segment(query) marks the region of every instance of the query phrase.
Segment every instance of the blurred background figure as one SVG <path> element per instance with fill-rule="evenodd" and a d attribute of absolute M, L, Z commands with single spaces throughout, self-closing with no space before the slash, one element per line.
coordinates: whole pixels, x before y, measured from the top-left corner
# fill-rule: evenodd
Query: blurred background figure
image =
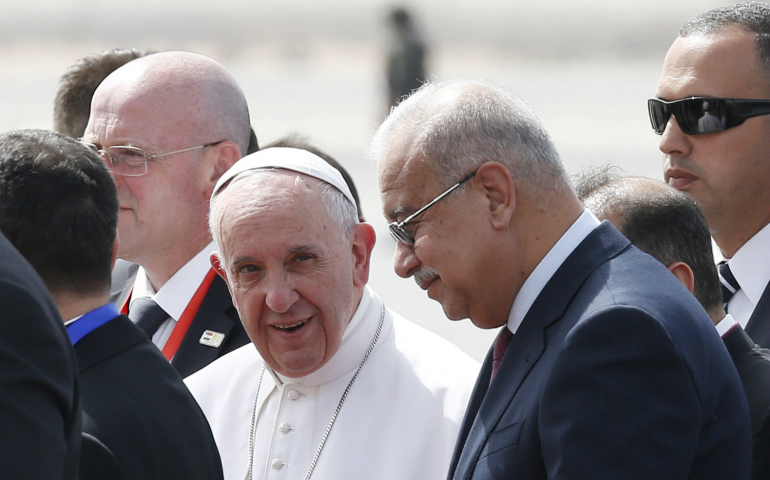
<path fill-rule="evenodd" d="M 96 89 L 107 76 L 115 70 L 130 61 L 143 56 L 151 52 L 134 49 L 117 48 L 92 55 L 85 56 L 69 67 L 60 79 L 54 105 L 54 117 L 53 130 L 63 134 L 78 139 L 82 137 L 88 122 L 91 100 Z"/>
<path fill-rule="evenodd" d="M 387 61 L 387 79 L 389 92 L 388 107 L 396 105 L 402 97 L 409 95 L 411 91 L 422 85 L 426 80 L 425 66 L 426 48 L 424 43 L 419 34 L 409 11 L 402 7 L 397 7 L 392 9 L 388 16 L 388 22 L 392 32 Z"/>

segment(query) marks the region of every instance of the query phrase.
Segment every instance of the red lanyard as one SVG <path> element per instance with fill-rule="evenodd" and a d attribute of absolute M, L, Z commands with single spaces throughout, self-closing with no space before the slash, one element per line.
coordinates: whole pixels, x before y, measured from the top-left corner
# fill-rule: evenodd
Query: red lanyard
<path fill-rule="evenodd" d="M 216 274 L 217 273 L 211 268 L 188 304 L 178 321 L 165 345 L 161 351 L 169 361 L 174 356 L 198 311 L 203 300 Z M 121 313 L 128 314 L 128 305 L 132 294 L 129 294 L 121 309 Z"/>

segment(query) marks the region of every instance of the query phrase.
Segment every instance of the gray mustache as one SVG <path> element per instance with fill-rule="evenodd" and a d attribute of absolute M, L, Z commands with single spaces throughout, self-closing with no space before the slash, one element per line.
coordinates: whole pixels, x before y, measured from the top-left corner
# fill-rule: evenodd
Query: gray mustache
<path fill-rule="evenodd" d="M 432 268 L 426 266 L 421 268 L 414 273 L 414 278 L 418 286 L 431 279 L 438 276 L 438 272 Z"/>

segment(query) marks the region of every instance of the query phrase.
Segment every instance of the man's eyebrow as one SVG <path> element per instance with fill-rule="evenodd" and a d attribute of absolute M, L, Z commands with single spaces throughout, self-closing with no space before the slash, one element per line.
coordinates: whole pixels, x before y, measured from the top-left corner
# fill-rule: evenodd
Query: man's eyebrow
<path fill-rule="evenodd" d="M 398 206 L 394 207 L 388 215 L 388 217 L 395 220 L 400 214 L 410 213 L 413 209 L 406 207 L 403 205 L 396 205 Z"/>
<path fill-rule="evenodd" d="M 240 265 L 254 260 L 254 256 L 242 256 L 244 257 L 233 258 L 228 264 L 232 267 Z"/>
<path fill-rule="evenodd" d="M 294 253 L 305 252 L 315 250 L 315 245 L 309 244 L 307 245 L 303 245 L 299 246 L 289 249 L 289 253 Z"/>

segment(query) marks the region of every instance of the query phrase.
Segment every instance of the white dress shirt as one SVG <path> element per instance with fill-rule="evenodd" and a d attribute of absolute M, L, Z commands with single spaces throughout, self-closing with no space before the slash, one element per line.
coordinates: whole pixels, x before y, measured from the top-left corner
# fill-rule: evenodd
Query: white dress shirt
<path fill-rule="evenodd" d="M 726 316 L 715 325 L 718 334 L 722 337 L 735 327 L 738 323 L 730 314 L 726 314 Z"/>
<path fill-rule="evenodd" d="M 525 281 L 514 300 L 507 324 L 508 329 L 515 334 L 518 328 L 534 302 L 553 275 L 580 243 L 601 223 L 593 213 L 585 209 L 581 215 L 552 247 Z"/>
<path fill-rule="evenodd" d="M 727 259 L 731 272 L 741 288 L 733 296 L 727 306 L 727 310 L 744 329 L 770 280 L 770 223 L 757 233 L 738 250 L 731 259 Z"/>
<path fill-rule="evenodd" d="M 143 267 L 138 268 L 131 296 L 131 304 L 136 298 L 150 297 L 171 317 L 160 326 L 153 336 L 151 340 L 159 349 L 163 349 L 172 332 L 187 306 L 198 289 L 211 268 L 209 257 L 211 252 L 216 251 L 215 243 L 213 242 L 208 245 L 180 269 L 156 293 L 152 286 Z M 129 304 L 129 312 L 132 305 Z"/>
<path fill-rule="evenodd" d="M 351 388 L 323 449 L 313 474 L 312 479 L 347 480 L 444 480 L 467 404 L 479 370 L 479 364 L 446 340 L 385 309 L 384 323 L 377 344 Z M 302 378 L 292 379 L 277 374 L 267 367 L 259 387 L 259 377 L 264 364 L 253 344 L 249 344 L 218 360 L 185 380 L 209 421 L 220 452 L 226 480 L 242 480 L 247 473 L 252 414 L 256 394 L 259 389 L 254 455 L 253 479 L 302 480 L 344 391 L 369 348 L 378 326 L 382 306 L 380 298 L 367 287 L 336 354 L 321 368 Z"/>

